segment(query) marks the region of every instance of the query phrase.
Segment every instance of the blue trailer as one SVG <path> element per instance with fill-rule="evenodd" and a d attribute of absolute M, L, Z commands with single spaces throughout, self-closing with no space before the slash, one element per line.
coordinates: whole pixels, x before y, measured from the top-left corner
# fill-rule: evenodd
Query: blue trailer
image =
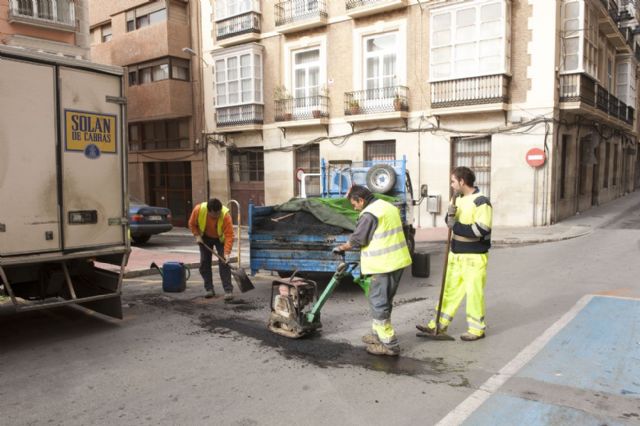
<path fill-rule="evenodd" d="M 281 232 L 260 230 L 258 225 L 261 221 L 268 220 L 276 213 L 276 206 L 256 206 L 249 203 L 248 220 L 248 230 L 250 246 L 250 268 L 253 276 L 259 271 L 276 271 L 282 276 L 290 276 L 295 270 L 302 273 L 319 272 L 334 273 L 342 260 L 332 254 L 332 248 L 347 241 L 352 231 L 347 231 L 326 234 Z M 406 167 L 406 157 L 401 160 L 387 161 L 344 162 L 334 163 L 322 160 L 320 178 L 322 198 L 343 198 L 353 184 L 366 186 L 375 193 L 383 193 L 397 198 L 397 205 L 400 210 L 410 251 L 413 252 L 415 230 L 412 225 L 412 209 L 413 205 L 411 183 Z M 359 262 L 360 255 L 359 251 L 346 252 L 346 262 Z M 356 278 L 361 273 L 357 267 L 352 273 Z"/>

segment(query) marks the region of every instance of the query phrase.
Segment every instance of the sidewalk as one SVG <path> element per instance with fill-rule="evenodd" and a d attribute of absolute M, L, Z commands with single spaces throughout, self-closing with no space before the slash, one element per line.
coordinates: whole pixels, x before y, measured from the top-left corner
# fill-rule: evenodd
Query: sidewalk
<path fill-rule="evenodd" d="M 633 210 L 640 208 L 640 190 L 601 206 L 592 208 L 583 213 L 550 226 L 528 227 L 494 227 L 492 234 L 492 242 L 499 245 L 508 244 L 531 244 L 558 241 L 575 238 L 589 234 L 595 229 L 608 225 Z M 125 277 L 129 278 L 157 273 L 148 266 L 154 261 L 160 268 L 164 262 L 171 261 L 181 262 L 194 269 L 199 267 L 199 253 L 193 252 L 148 250 L 140 247 L 133 247 L 125 273 Z M 447 227 L 425 228 L 417 229 L 415 239 L 417 247 L 422 243 L 443 242 L 447 237 Z M 241 238 L 241 264 L 246 267 L 249 259 L 249 245 L 246 227 L 242 227 Z M 177 228 L 170 232 L 181 235 L 190 235 L 190 231 L 185 228 Z M 234 243 L 234 256 L 230 260 L 232 264 L 237 263 L 236 245 Z M 103 263 L 101 267 L 112 269 L 117 268 Z M 217 260 L 212 263 L 217 266 Z"/>

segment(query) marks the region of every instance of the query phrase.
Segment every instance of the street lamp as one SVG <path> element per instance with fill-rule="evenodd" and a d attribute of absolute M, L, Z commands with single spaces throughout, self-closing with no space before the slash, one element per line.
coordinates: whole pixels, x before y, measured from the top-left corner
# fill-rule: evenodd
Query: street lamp
<path fill-rule="evenodd" d="M 209 65 L 209 63 L 202 57 L 190 47 L 183 47 L 182 50 L 185 53 L 187 53 L 192 56 L 199 57 L 201 60 L 205 65 L 207 68 Z"/>

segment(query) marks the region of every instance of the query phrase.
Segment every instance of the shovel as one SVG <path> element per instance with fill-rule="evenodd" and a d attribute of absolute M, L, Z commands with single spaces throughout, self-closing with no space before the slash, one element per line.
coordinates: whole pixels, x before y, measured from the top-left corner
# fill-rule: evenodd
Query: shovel
<path fill-rule="evenodd" d="M 236 268 L 233 267 L 213 250 L 205 244 L 200 244 L 208 250 L 222 263 L 228 266 L 239 290 L 243 293 L 254 289 L 255 288 L 249 278 L 244 269 L 240 267 Z"/>
<path fill-rule="evenodd" d="M 452 229 L 448 227 L 448 231 L 446 247 L 444 258 L 444 262 L 440 293 L 435 322 L 436 325 L 435 334 L 432 334 L 422 331 L 420 327 L 416 326 L 421 332 L 416 333 L 416 336 L 426 338 L 431 340 L 450 341 L 455 340 L 455 338 L 445 333 L 440 333 L 440 320 L 445 287 L 448 264 L 448 256 L 450 249 L 452 234 Z M 449 201 L 452 205 L 455 201 L 455 196 Z"/>

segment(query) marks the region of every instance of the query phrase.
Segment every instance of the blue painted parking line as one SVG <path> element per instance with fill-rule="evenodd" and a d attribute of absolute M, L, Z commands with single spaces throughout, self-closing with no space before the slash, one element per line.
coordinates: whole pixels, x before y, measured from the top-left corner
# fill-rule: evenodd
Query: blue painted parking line
<path fill-rule="evenodd" d="M 640 421 L 640 300 L 601 296 L 586 296 L 568 313 L 482 386 L 441 421 L 439 425 L 548 425 L 553 424 L 606 425 L 622 425 Z"/>

